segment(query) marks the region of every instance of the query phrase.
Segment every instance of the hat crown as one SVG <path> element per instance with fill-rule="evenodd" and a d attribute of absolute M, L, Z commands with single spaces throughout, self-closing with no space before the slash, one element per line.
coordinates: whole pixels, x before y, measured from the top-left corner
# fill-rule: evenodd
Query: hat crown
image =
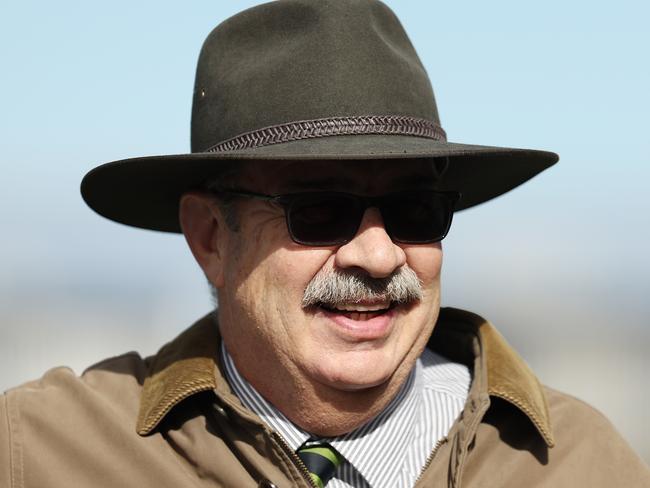
<path fill-rule="evenodd" d="M 192 111 L 192 152 L 202 152 L 221 142 L 251 131 L 297 121 L 339 117 L 381 116 L 396 115 L 428 120 L 439 126 L 439 119 L 432 88 L 427 75 L 406 33 L 394 13 L 383 3 L 373 0 L 279 0 L 249 9 L 226 20 L 212 31 L 204 43 L 198 61 Z"/>

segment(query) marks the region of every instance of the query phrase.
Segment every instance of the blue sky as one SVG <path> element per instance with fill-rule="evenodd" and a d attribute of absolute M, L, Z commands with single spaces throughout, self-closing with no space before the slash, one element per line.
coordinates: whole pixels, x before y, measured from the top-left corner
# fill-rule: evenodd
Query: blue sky
<path fill-rule="evenodd" d="M 650 289 L 650 139 L 649 135 L 650 83 L 648 4 L 640 1 L 600 2 L 540 2 L 387 2 L 401 19 L 431 77 L 443 126 L 453 142 L 547 149 L 560 153 L 560 163 L 520 188 L 483 206 L 458 214 L 446 245 L 443 303 L 476 310 L 494 320 L 546 381 L 573 389 L 585 385 L 578 393 L 612 413 L 621 406 L 598 395 L 588 373 L 571 381 L 554 373 L 558 364 L 570 364 L 576 343 L 587 365 L 603 349 L 614 365 L 628 364 L 621 376 L 650 365 L 635 362 L 650 346 L 646 304 Z M 11 371 L 0 378 L 0 388 L 24 380 L 60 361 L 79 367 L 102 356 L 137 347 L 149 354 L 211 306 L 205 282 L 180 237 L 128 228 L 100 218 L 85 206 L 77 190 L 83 174 L 102 162 L 133 156 L 185 152 L 189 147 L 189 115 L 195 63 L 203 38 L 219 22 L 256 1 L 116 2 L 3 2 L 0 7 L 0 59 L 4 62 L 0 82 L 0 171 L 2 188 L 0 258 L 0 370 Z M 646 405 L 650 393 L 631 382 Z M 70 344 L 83 339 L 86 356 Z"/>

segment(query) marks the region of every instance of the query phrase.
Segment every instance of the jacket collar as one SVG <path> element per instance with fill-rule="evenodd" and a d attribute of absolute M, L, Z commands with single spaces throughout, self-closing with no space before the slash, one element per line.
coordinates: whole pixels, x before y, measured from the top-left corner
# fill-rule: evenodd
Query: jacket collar
<path fill-rule="evenodd" d="M 478 382 L 482 391 L 478 392 L 479 396 L 499 397 L 518 409 L 529 419 L 548 447 L 553 447 L 554 441 L 546 396 L 542 385 L 529 367 L 491 323 L 478 315 L 462 310 L 451 308 L 443 308 L 428 346 L 453 360 L 464 363 L 473 368 L 473 382 Z"/>
<path fill-rule="evenodd" d="M 474 377 L 485 376 L 486 395 L 503 399 L 521 411 L 531 422 L 549 447 L 554 445 L 546 397 L 541 384 L 523 360 L 488 321 L 473 313 L 451 308 L 443 308 L 428 346 L 453 360 L 465 363 L 474 368 Z M 198 392 L 213 390 L 222 395 L 230 395 L 230 390 L 217 362 L 220 338 L 214 315 L 210 314 L 201 319 L 170 343 L 163 347 L 149 362 L 149 372 L 144 382 L 136 431 L 141 435 L 150 434 L 173 407 Z"/>
<path fill-rule="evenodd" d="M 150 361 L 148 374 L 144 381 L 137 424 L 137 432 L 141 435 L 146 435 L 152 432 L 168 412 L 180 402 L 198 392 L 213 390 L 226 384 L 222 375 L 216 373 L 216 359 L 220 338 L 213 314 L 208 314 L 187 329 L 171 342 L 164 346 Z"/>

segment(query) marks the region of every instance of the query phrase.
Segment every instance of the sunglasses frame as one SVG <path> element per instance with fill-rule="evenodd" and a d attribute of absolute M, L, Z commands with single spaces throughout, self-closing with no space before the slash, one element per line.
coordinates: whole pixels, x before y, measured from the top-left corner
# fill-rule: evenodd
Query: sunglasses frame
<path fill-rule="evenodd" d="M 363 203 L 361 207 L 364 211 L 372 207 L 381 210 L 382 202 L 401 195 L 412 195 L 416 193 L 428 193 L 445 197 L 449 204 L 449 218 L 445 229 L 441 236 L 427 240 L 404 240 L 395 238 L 386 230 L 392 241 L 407 244 L 429 244 L 442 241 L 447 235 L 451 226 L 455 205 L 461 197 L 461 193 L 456 191 L 422 190 L 406 190 L 374 196 L 359 195 L 351 193 L 334 191 L 312 191 L 300 192 L 278 195 L 270 195 L 237 189 L 231 190 L 221 190 L 214 192 L 218 195 L 230 195 L 236 197 L 248 198 L 266 201 L 277 204 L 283 208 L 285 215 L 285 222 L 291 238 L 295 242 L 302 245 L 314 247 L 325 246 L 339 246 L 351 241 L 362 221 L 359 220 L 355 233 L 350 238 L 324 241 L 305 241 L 295 236 L 289 217 L 293 205 L 295 201 L 306 196 L 342 196 L 349 200 Z"/>

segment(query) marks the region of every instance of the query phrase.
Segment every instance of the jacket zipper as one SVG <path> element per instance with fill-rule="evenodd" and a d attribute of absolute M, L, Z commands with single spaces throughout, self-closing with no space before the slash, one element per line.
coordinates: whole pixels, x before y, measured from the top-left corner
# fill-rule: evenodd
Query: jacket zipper
<path fill-rule="evenodd" d="M 435 456 L 442 444 L 446 443 L 448 439 L 445 437 L 439 440 L 438 440 L 429 456 L 426 461 L 419 475 L 414 484 L 414 486 L 417 486 L 426 471 L 434 460 Z"/>
<path fill-rule="evenodd" d="M 272 430 L 271 436 L 283 449 L 302 473 L 303 477 L 312 488 L 319 488 L 312 479 L 310 474 L 306 467 L 302 461 L 286 442 L 282 436 L 278 433 Z M 213 413 L 215 413 L 213 408 Z"/>
<path fill-rule="evenodd" d="M 311 475 L 302 461 L 286 442 L 282 436 L 278 432 L 273 432 L 272 435 L 285 451 L 302 473 L 304 478 L 312 488 L 318 488 L 318 487 L 311 477 Z"/>

